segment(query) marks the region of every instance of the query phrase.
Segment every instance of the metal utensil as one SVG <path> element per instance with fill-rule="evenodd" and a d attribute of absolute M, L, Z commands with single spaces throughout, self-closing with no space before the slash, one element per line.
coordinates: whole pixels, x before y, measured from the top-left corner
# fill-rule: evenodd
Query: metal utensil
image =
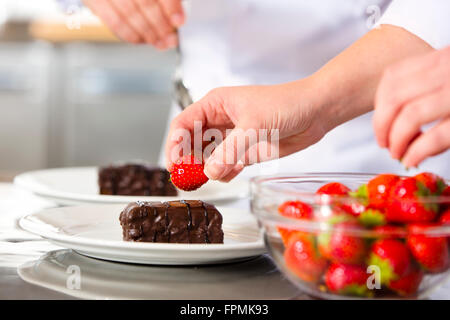
<path fill-rule="evenodd" d="M 180 45 L 178 45 L 176 49 L 177 55 L 177 65 L 174 76 L 174 97 L 181 109 L 183 110 L 193 103 L 193 99 L 183 81 L 182 71 L 181 67 L 182 59 L 182 55 Z"/>

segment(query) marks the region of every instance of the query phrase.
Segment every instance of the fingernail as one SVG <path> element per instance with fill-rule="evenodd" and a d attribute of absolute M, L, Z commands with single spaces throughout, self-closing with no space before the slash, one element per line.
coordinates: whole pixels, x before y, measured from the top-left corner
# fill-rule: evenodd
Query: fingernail
<path fill-rule="evenodd" d="M 176 27 L 178 27 L 182 25 L 184 21 L 183 15 L 178 13 L 172 15 L 171 20 L 172 24 Z"/>
<path fill-rule="evenodd" d="M 166 45 L 170 48 L 175 48 L 178 44 L 178 36 L 175 34 L 169 34 L 171 35 L 167 36 L 165 41 Z"/>
<path fill-rule="evenodd" d="M 212 180 L 219 180 L 224 174 L 225 169 L 225 165 L 222 163 L 220 163 L 214 159 L 210 158 L 209 158 L 205 164 L 204 172 L 207 177 Z"/>
<path fill-rule="evenodd" d="M 243 161 L 241 160 L 239 160 L 235 166 L 234 169 L 238 170 L 242 170 L 244 167 L 245 166 Z"/>

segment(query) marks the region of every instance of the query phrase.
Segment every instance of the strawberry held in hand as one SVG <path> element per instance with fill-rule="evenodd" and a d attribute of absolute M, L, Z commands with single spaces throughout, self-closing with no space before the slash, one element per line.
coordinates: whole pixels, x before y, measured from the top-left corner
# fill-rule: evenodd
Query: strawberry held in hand
<path fill-rule="evenodd" d="M 185 191 L 192 191 L 197 189 L 207 182 L 208 178 L 203 171 L 204 167 L 203 163 L 198 161 L 193 155 L 184 156 L 175 163 L 174 163 L 170 169 L 171 182 L 178 188 Z"/>
<path fill-rule="evenodd" d="M 334 263 L 328 269 L 325 275 L 325 282 L 327 287 L 330 292 L 346 295 L 361 296 L 368 296 L 372 295 L 368 288 L 367 284 L 368 274 L 365 268 L 359 265 L 353 265 Z"/>

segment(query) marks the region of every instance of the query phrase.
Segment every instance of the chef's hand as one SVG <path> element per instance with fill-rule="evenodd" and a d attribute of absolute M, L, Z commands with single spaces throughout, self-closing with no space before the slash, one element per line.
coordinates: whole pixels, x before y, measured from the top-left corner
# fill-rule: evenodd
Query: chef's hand
<path fill-rule="evenodd" d="M 133 43 L 146 43 L 151 44 L 161 50 L 176 47 L 178 43 L 178 37 L 175 29 L 184 24 L 184 14 L 180 0 L 84 0 L 84 3 L 122 40 Z"/>
<path fill-rule="evenodd" d="M 269 134 L 267 145 L 263 142 L 251 144 L 244 143 L 244 147 L 234 140 L 242 136 L 240 129 L 267 129 L 272 136 L 279 132 L 279 158 L 306 148 L 317 142 L 331 129 L 373 109 L 376 87 L 380 80 L 383 70 L 388 66 L 409 56 L 430 52 L 432 49 L 426 42 L 402 28 L 388 25 L 383 25 L 371 31 L 330 61 L 313 75 L 297 81 L 273 86 L 255 86 L 233 87 L 215 89 L 202 99 L 187 108 L 172 122 L 166 144 L 167 169 L 170 169 L 172 163 L 177 160 L 177 148 L 180 144 L 180 131 L 187 131 L 192 136 L 195 129 L 194 121 L 200 121 L 202 130 L 209 129 L 217 129 L 224 135 L 227 129 L 233 129 L 223 142 L 217 141 L 217 147 L 205 164 L 205 171 L 210 178 L 225 181 L 230 180 L 242 170 L 244 165 L 252 164 L 251 158 L 257 162 L 270 159 L 254 159 L 254 154 L 265 147 L 269 150 L 271 138 Z M 194 156 L 196 151 L 195 143 L 190 142 L 194 147 Z M 236 157 L 227 157 L 231 154 Z"/>
<path fill-rule="evenodd" d="M 214 180 L 229 181 L 239 173 L 244 166 L 263 160 L 256 155 L 265 147 L 269 150 L 276 144 L 271 138 L 275 137 L 277 128 L 279 132 L 279 157 L 285 156 L 305 148 L 321 139 L 327 130 L 327 122 L 320 117 L 321 112 L 315 105 L 311 97 L 317 96 L 306 80 L 271 86 L 253 86 L 227 87 L 215 89 L 199 101 L 191 105 L 173 120 L 169 131 L 166 149 L 167 168 L 180 157 L 176 147 L 181 139 L 178 130 L 188 130 L 193 140 L 194 121 L 201 121 L 203 133 L 208 129 L 217 129 L 223 137 L 222 143 L 216 139 L 217 146 L 205 164 L 205 173 L 209 178 Z M 250 137 L 248 130 L 258 130 L 267 128 L 269 135 L 266 145 L 264 141 L 245 142 L 246 136 Z M 269 156 L 264 160 L 269 160 L 272 156 L 277 157 L 276 153 L 271 155 L 264 153 L 263 156 Z M 226 129 L 232 129 L 227 136 Z M 299 94 L 304 99 L 299 99 Z"/>
<path fill-rule="evenodd" d="M 450 148 L 450 47 L 445 49 L 405 60 L 387 69 L 379 85 L 376 95 L 375 112 L 373 120 L 377 140 L 380 146 L 389 149 L 392 157 L 401 160 L 406 167 L 415 167 L 428 157 L 444 152 Z M 422 126 L 435 122 L 430 129 L 424 132 L 421 131 Z"/>

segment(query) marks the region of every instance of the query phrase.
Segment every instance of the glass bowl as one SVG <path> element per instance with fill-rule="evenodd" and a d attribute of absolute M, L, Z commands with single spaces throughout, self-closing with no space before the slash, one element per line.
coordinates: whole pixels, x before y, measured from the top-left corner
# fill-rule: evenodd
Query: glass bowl
<path fill-rule="evenodd" d="M 255 177 L 251 182 L 251 209 L 263 230 L 266 246 L 278 267 L 288 279 L 306 293 L 319 298 L 330 299 L 362 299 L 425 298 L 449 277 L 450 225 L 435 224 L 406 224 L 385 222 L 371 225 L 371 218 L 362 221 L 362 211 L 367 216 L 367 206 L 360 198 L 347 196 L 332 196 L 324 194 L 316 195 L 316 190 L 327 183 L 339 182 L 354 190 L 376 176 L 371 174 L 328 173 L 299 174 Z M 279 211 L 282 204 L 289 205 L 288 201 L 299 201 L 310 210 L 309 218 L 294 218 L 283 215 Z M 419 199 L 421 205 L 450 209 L 450 197 L 429 197 Z M 402 205 L 408 205 L 407 200 L 402 200 Z"/>

